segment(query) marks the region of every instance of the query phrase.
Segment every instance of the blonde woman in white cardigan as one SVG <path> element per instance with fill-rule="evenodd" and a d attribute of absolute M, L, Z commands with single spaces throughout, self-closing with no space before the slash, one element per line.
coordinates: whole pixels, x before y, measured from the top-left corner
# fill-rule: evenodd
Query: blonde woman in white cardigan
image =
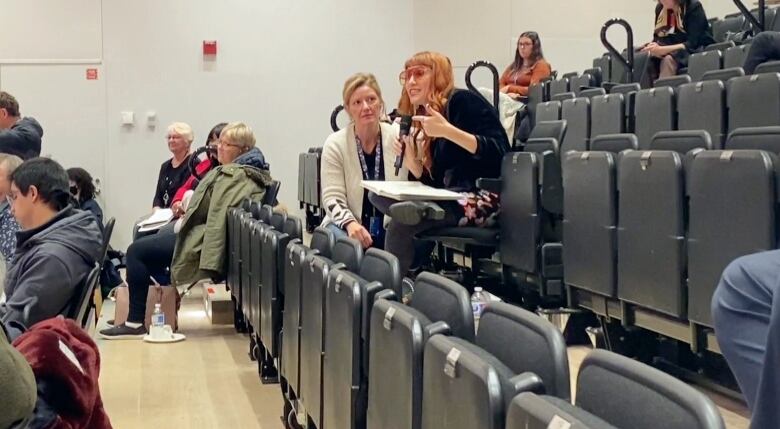
<path fill-rule="evenodd" d="M 398 126 L 381 122 L 384 112 L 384 103 L 377 79 L 371 74 L 359 73 L 348 78 L 344 85 L 343 94 L 344 107 L 351 120 L 349 125 L 328 137 L 323 148 L 321 165 L 322 199 L 326 212 L 322 225 L 333 231 L 337 238 L 347 236 L 357 240 L 366 248 L 374 246 L 381 247 L 384 240 L 383 215 L 368 202 L 367 192 L 361 186 L 361 180 L 407 180 L 408 172 L 404 168 L 395 176 L 393 145 L 398 136 Z"/>

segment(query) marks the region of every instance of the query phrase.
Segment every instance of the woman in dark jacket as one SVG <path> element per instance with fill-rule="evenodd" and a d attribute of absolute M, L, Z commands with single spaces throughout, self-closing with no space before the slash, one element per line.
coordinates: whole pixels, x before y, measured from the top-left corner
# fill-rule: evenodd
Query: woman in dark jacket
<path fill-rule="evenodd" d="M 67 170 L 70 183 L 70 192 L 77 201 L 79 209 L 91 212 L 95 217 L 101 229 L 103 225 L 103 212 L 99 205 L 95 200 L 95 194 L 96 190 L 94 185 L 92 176 L 85 170 L 79 167 L 75 167 Z"/>
<path fill-rule="evenodd" d="M 412 265 L 414 254 L 414 235 L 433 227 L 481 225 L 498 209 L 498 195 L 477 191 L 476 182 L 478 178 L 496 178 L 500 176 L 502 158 L 509 149 L 507 136 L 492 106 L 478 94 L 454 88 L 454 77 L 451 62 L 446 56 L 433 52 L 421 52 L 409 59 L 399 77 L 403 87 L 399 108 L 401 115 L 413 115 L 413 130 L 410 136 L 404 137 L 405 149 L 403 163 L 412 178 L 432 187 L 463 193 L 462 201 L 437 204 L 430 203 L 396 202 L 372 194 L 370 198 L 375 207 L 392 218 L 387 227 L 385 248 L 399 258 L 401 271 L 405 273 Z M 402 154 L 402 143 L 397 140 L 394 147 L 396 155 Z"/>
<path fill-rule="evenodd" d="M 687 67 L 689 54 L 702 51 L 707 45 L 714 43 L 712 32 L 703 7 L 699 0 L 658 0 L 655 11 L 655 27 L 653 41 L 647 44 L 642 48 L 642 52 L 647 52 L 653 57 L 651 74 L 661 78 L 673 76 L 677 74 L 679 68 Z"/>

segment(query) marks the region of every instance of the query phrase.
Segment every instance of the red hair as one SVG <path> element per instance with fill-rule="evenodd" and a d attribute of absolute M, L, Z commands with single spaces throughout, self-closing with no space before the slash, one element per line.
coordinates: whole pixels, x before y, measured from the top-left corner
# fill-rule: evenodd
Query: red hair
<path fill-rule="evenodd" d="M 406 61 L 404 69 L 414 66 L 422 65 L 428 67 L 432 70 L 431 90 L 428 96 L 427 103 L 430 109 L 442 113 L 445 105 L 454 88 L 454 78 L 452 64 L 449 58 L 437 52 L 424 51 L 416 54 Z M 431 137 L 425 135 L 420 123 L 416 121 L 413 125 L 417 128 L 411 139 L 416 140 L 421 132 L 423 133 L 422 154 L 422 162 L 425 169 L 430 173 L 432 165 L 432 158 Z M 403 115 L 425 114 L 424 106 L 420 106 L 420 111 L 415 111 L 404 85 L 399 102 L 398 111 Z M 419 157 L 415 144 L 414 146 L 415 156 Z"/>

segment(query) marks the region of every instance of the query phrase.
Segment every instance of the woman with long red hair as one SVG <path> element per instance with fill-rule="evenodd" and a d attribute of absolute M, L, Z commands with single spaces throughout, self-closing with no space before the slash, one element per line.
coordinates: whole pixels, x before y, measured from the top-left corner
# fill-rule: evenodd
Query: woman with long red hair
<path fill-rule="evenodd" d="M 455 88 L 452 64 L 447 56 L 434 52 L 420 52 L 408 60 L 398 79 L 403 87 L 398 109 L 402 115 L 413 115 L 413 129 L 411 135 L 395 142 L 394 149 L 397 155 L 402 153 L 402 144 L 406 145 L 403 163 L 410 173 L 410 177 L 430 186 L 462 193 L 464 197 L 461 201 L 436 204 L 428 202 L 396 202 L 372 194 L 371 200 L 374 205 L 392 218 L 387 227 L 385 249 L 398 256 L 402 273 L 410 269 L 414 259 L 414 237 L 417 233 L 436 227 L 462 225 L 485 225 L 498 208 L 497 195 L 478 191 L 476 185 L 477 178 L 495 178 L 500 176 L 502 158 L 509 149 L 507 136 L 493 107 L 478 94 Z"/>

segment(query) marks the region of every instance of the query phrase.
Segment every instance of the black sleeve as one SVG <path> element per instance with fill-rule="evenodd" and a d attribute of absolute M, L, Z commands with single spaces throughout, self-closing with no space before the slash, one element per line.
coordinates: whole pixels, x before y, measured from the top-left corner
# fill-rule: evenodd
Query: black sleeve
<path fill-rule="evenodd" d="M 18 127 L 0 131 L 0 153 L 5 153 L 18 156 L 23 159 L 26 159 L 25 154 L 27 150 L 27 145 L 23 129 L 18 129 Z"/>
<path fill-rule="evenodd" d="M 165 176 L 166 168 L 168 165 L 167 161 L 161 165 L 160 171 L 158 177 L 155 194 L 153 200 L 153 207 L 164 207 L 163 197 L 165 190 Z"/>
<path fill-rule="evenodd" d="M 685 29 L 688 35 L 688 39 L 684 44 L 686 48 L 689 52 L 695 52 L 699 49 L 704 47 L 714 42 L 711 33 L 710 26 L 703 7 L 699 4 L 687 13 L 685 19 Z"/>
<path fill-rule="evenodd" d="M 496 110 L 482 97 L 470 91 L 458 90 L 450 98 L 447 109 L 448 119 L 452 125 L 475 136 L 477 141 L 477 151 L 471 156 L 476 159 L 484 159 L 501 160 L 509 148 L 508 138 L 505 130 L 499 121 Z"/>

